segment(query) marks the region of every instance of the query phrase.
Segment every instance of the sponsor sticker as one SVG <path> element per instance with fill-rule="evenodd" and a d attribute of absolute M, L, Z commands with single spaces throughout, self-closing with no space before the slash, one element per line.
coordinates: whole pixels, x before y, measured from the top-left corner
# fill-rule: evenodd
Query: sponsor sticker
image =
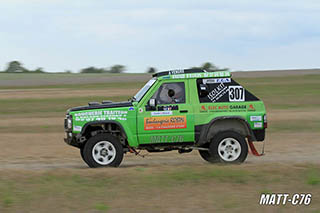
<path fill-rule="evenodd" d="M 74 126 L 73 129 L 75 131 L 81 131 L 82 127 L 80 126 Z"/>
<path fill-rule="evenodd" d="M 190 78 L 203 78 L 220 77 L 228 77 L 230 76 L 230 72 L 226 71 L 223 71 L 219 72 L 214 72 L 198 73 L 181 74 L 176 74 L 171 76 L 172 79 Z"/>
<path fill-rule="evenodd" d="M 235 112 L 242 112 L 247 111 L 247 106 L 242 104 L 238 104 L 234 105 L 218 105 L 208 106 L 202 105 L 200 108 L 200 112 L 206 112 L 208 111 L 213 112 L 228 112 L 226 111 Z"/>
<path fill-rule="evenodd" d="M 230 105 L 230 110 L 242 111 L 246 111 L 247 107 L 246 109 L 246 105 Z"/>
<path fill-rule="evenodd" d="M 222 83 L 230 83 L 231 81 L 231 79 L 229 78 L 217 78 L 213 79 L 203 79 L 203 83 L 205 84 L 209 84 Z"/>
<path fill-rule="evenodd" d="M 200 109 L 200 111 L 207 111 L 207 109 L 205 105 L 202 105 Z"/>
<path fill-rule="evenodd" d="M 184 70 L 182 69 L 179 69 L 175 70 L 170 70 L 169 73 L 170 75 L 183 74 L 184 74 Z"/>
<path fill-rule="evenodd" d="M 186 116 L 167 116 L 163 117 L 148 117 L 144 118 L 144 130 L 153 130 L 172 129 L 182 129 L 187 127 L 186 118 Z"/>
<path fill-rule="evenodd" d="M 251 104 L 250 103 L 248 110 L 249 111 L 255 111 L 255 109 L 253 105 Z"/>
<path fill-rule="evenodd" d="M 215 102 L 218 100 L 228 92 L 228 87 L 223 83 L 221 83 L 211 91 L 207 96 L 210 100 L 210 101 Z"/>
<path fill-rule="evenodd" d="M 175 135 L 171 136 L 165 135 L 163 136 L 151 136 L 150 138 L 150 142 L 153 143 L 158 143 L 175 142 L 183 142 L 184 140 L 184 136 L 180 135 Z"/>
<path fill-rule="evenodd" d="M 87 121 L 87 122 L 91 121 L 110 120 L 127 120 L 127 115 L 128 111 L 116 110 L 99 110 L 95 111 L 90 111 L 75 113 L 75 121 Z"/>
<path fill-rule="evenodd" d="M 171 111 L 157 111 L 155 112 L 151 112 L 151 116 L 158 116 L 167 115 L 171 115 L 174 113 Z"/>
<path fill-rule="evenodd" d="M 262 116 L 250 116 L 250 121 L 262 121 Z"/>
<path fill-rule="evenodd" d="M 260 122 L 255 122 L 254 124 L 254 128 L 261 128 L 262 127 L 262 123 Z"/>

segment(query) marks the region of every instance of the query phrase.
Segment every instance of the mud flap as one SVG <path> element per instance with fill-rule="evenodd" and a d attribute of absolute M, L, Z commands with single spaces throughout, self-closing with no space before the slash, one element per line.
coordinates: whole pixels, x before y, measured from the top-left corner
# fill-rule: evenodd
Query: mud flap
<path fill-rule="evenodd" d="M 252 141 L 249 139 L 248 142 L 250 149 L 252 154 L 256 156 L 260 156 L 259 157 L 264 155 L 264 148 L 265 142 L 263 142 L 263 145 L 262 152 L 263 153 L 259 154 L 254 145 Z"/>

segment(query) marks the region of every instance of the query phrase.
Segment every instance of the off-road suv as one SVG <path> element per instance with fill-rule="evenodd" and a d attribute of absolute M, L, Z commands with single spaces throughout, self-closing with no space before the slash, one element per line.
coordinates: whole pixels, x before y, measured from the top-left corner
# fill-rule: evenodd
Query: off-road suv
<path fill-rule="evenodd" d="M 263 141 L 265 137 L 265 129 L 267 125 L 265 107 L 263 102 L 232 79 L 229 71 L 206 72 L 206 70 L 188 69 L 186 70 L 175 70 L 156 73 L 135 96 L 124 102 L 115 102 L 107 101 L 90 103 L 86 106 L 72 108 L 67 111 L 64 125 L 66 134 L 65 142 L 79 148 L 83 160 L 91 167 L 111 166 L 115 167 L 119 166 L 123 158 L 124 153 L 131 152 L 137 153 L 137 150 L 146 150 L 150 152 L 159 152 L 177 150 L 182 153 L 198 150 L 202 158 L 208 162 L 241 163 L 246 159 L 248 152 L 247 141 Z"/>

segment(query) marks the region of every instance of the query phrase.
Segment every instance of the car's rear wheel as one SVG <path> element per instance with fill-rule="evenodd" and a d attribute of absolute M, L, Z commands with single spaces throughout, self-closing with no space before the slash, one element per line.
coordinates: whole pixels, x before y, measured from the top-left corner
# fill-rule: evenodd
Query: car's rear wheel
<path fill-rule="evenodd" d="M 113 167 L 118 167 L 122 161 L 123 157 L 123 148 L 121 144 L 116 137 L 113 136 L 109 134 L 100 134 L 93 137 L 88 140 L 84 147 L 83 154 L 84 161 L 88 164 L 88 166 L 93 168 L 100 167 L 110 166 Z"/>
<path fill-rule="evenodd" d="M 217 159 L 214 159 L 209 152 L 210 151 L 204 150 L 199 150 L 199 153 L 202 158 L 207 161 L 211 163 L 216 163 L 217 161 Z"/>
<path fill-rule="evenodd" d="M 246 142 L 245 137 L 238 133 L 233 131 L 227 131 L 219 133 L 212 139 L 212 140 L 209 147 L 209 151 L 210 155 L 214 160 L 214 162 L 231 163 L 240 163 L 244 162 L 247 156 L 248 152 L 248 147 Z"/>

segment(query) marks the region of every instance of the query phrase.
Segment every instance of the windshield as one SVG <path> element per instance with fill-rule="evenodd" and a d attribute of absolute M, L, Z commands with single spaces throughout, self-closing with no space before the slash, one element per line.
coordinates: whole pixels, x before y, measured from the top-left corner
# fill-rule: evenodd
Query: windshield
<path fill-rule="evenodd" d="M 137 94 L 133 97 L 134 101 L 135 101 L 139 102 L 145 94 L 156 81 L 156 78 L 153 78 L 151 79 L 145 84 L 143 88 L 141 88 Z"/>

